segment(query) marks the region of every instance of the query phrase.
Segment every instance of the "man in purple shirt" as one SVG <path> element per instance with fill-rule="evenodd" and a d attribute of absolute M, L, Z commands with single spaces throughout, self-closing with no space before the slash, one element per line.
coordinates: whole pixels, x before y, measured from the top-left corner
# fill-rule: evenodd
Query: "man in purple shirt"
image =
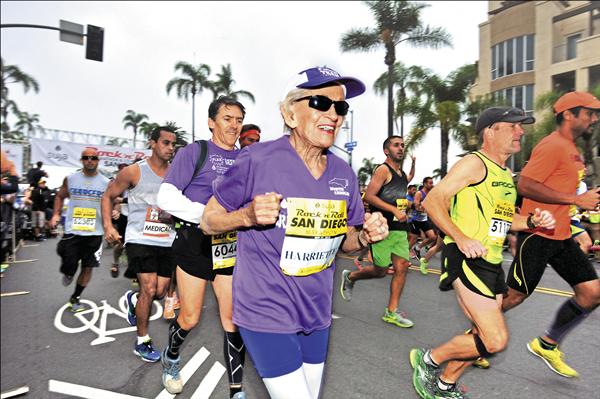
<path fill-rule="evenodd" d="M 294 76 L 279 108 L 290 133 L 274 141 L 257 143 L 242 150 L 234 165 L 214 187 L 214 196 L 206 205 L 201 224 L 203 231 L 216 234 L 238 229 L 238 254 L 233 280 L 233 320 L 239 328 L 257 370 L 273 399 L 300 398 L 317 398 L 320 390 L 331 323 L 334 259 L 339 248 L 350 253 L 388 236 L 387 224 L 380 213 L 365 215 L 356 176 L 345 162 L 329 151 L 349 109 L 349 104 L 344 100 L 365 92 L 364 84 L 355 78 L 341 76 L 328 67 L 314 67 L 301 72 Z M 362 224 L 364 228 L 360 232 L 355 226 Z"/>
<path fill-rule="evenodd" d="M 221 97 L 210 104 L 208 112 L 208 126 L 213 135 L 208 142 L 204 166 L 195 174 L 201 148 L 198 143 L 192 143 L 179 150 L 158 192 L 157 203 L 160 208 L 179 219 L 180 226 L 172 246 L 176 264 L 176 274 L 181 306 L 177 319 L 170 325 L 168 345 L 163 352 L 161 362 L 163 366 L 162 382 L 169 393 L 174 394 L 182 392 L 183 384 L 180 374 L 180 348 L 188 334 L 199 322 L 207 281 L 211 281 L 218 302 L 221 321 L 224 331 L 224 354 L 229 380 L 231 397 L 238 399 L 246 398 L 242 388 L 242 378 L 245 349 L 242 339 L 231 319 L 231 287 L 236 248 L 235 233 L 212 236 L 200 230 L 199 224 L 205 205 L 213 193 L 213 182 L 218 179 L 233 165 L 239 151 L 235 146 L 239 136 L 245 114 L 245 107 L 233 98 Z"/>

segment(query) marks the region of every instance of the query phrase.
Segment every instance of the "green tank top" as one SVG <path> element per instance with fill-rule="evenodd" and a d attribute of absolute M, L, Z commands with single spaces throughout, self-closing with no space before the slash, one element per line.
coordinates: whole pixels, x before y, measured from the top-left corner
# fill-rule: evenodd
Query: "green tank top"
<path fill-rule="evenodd" d="M 465 187 L 452 198 L 450 206 L 450 218 L 460 229 L 467 236 L 480 241 L 488 250 L 487 254 L 483 259 L 492 264 L 499 264 L 503 261 L 502 253 L 504 241 L 512 223 L 517 193 L 511 173 L 507 168 L 503 168 L 479 152 L 472 152 L 481 159 L 486 168 L 486 176 L 479 182 Z M 454 243 L 453 239 L 447 236 L 444 241 L 448 243 Z"/>

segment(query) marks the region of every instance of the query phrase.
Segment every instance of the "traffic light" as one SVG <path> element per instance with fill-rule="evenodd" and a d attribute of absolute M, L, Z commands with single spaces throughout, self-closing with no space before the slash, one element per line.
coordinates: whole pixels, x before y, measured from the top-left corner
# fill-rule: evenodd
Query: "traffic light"
<path fill-rule="evenodd" d="M 104 28 L 91 25 L 87 25 L 86 53 L 86 59 L 88 59 L 103 62 L 103 50 L 104 32 Z"/>

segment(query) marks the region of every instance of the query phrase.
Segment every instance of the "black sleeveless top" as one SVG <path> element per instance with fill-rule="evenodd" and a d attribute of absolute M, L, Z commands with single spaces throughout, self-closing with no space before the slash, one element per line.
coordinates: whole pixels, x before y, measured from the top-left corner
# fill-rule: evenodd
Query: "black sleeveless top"
<path fill-rule="evenodd" d="M 384 163 L 389 169 L 392 175 L 392 179 L 387 184 L 383 185 L 377 194 L 377 197 L 390 205 L 405 208 L 408 182 L 407 177 L 401 169 L 401 174 L 398 174 L 389 164 Z M 400 222 L 396 220 L 393 213 L 379 209 L 370 203 L 371 212 L 381 212 L 387 221 L 389 230 L 400 231 L 408 231 L 408 225 L 407 221 Z"/>

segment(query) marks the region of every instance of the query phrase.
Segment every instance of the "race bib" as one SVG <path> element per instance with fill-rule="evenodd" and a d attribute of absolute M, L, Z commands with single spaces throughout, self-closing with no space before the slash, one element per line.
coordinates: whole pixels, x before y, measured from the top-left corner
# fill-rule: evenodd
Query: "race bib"
<path fill-rule="evenodd" d="M 237 231 L 233 231 L 211 236 L 212 252 L 213 270 L 226 268 L 234 266 L 236 261 L 237 245 Z"/>
<path fill-rule="evenodd" d="M 161 209 L 157 207 L 152 207 L 147 207 L 143 230 L 143 235 L 148 236 L 160 238 L 169 238 L 172 230 L 171 226 L 168 224 L 166 224 L 164 219 L 165 213 Z M 166 214 L 169 216 L 170 220 L 170 215 Z"/>
<path fill-rule="evenodd" d="M 514 214 L 514 204 L 508 201 L 496 200 L 493 213 L 488 232 L 488 236 L 491 244 L 497 246 L 502 246 L 508 232 L 509 232 Z"/>
<path fill-rule="evenodd" d="M 396 203 L 397 209 L 406 213 L 407 210 L 409 205 L 409 201 L 406 199 L 396 199 Z M 398 221 L 397 217 L 395 216 L 394 215 L 393 221 Z"/>
<path fill-rule="evenodd" d="M 76 207 L 73 209 L 72 226 L 72 230 L 77 231 L 95 231 L 96 225 L 96 208 L 88 208 Z"/>
<path fill-rule="evenodd" d="M 305 276 L 319 272 L 331 266 L 344 236 L 347 232 L 347 221 L 346 200 L 332 200 L 297 198 L 287 198 L 288 215 L 286 223 L 285 236 L 281 253 L 280 267 L 286 275 L 295 276 Z"/>

